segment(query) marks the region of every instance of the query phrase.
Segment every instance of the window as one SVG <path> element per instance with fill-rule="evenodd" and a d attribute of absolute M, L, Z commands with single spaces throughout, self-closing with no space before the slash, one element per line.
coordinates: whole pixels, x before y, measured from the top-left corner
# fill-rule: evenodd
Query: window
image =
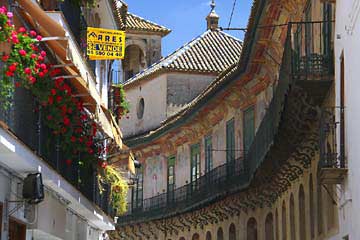
<path fill-rule="evenodd" d="M 137 108 L 137 115 L 138 119 L 142 119 L 143 117 L 145 104 L 144 106 L 144 100 L 145 99 L 141 98 L 138 103 Z"/>
<path fill-rule="evenodd" d="M 290 231 L 291 237 L 290 239 L 294 240 L 296 236 L 295 221 L 295 212 L 294 199 L 293 194 L 291 194 L 290 199 Z"/>
<path fill-rule="evenodd" d="M 136 170 L 137 172 L 138 179 L 137 180 L 135 186 L 132 190 L 132 209 L 135 210 L 140 209 L 142 208 L 143 200 L 143 169 L 141 168 Z"/>
<path fill-rule="evenodd" d="M 173 156 L 168 158 L 168 163 L 167 180 L 167 185 L 168 201 L 173 201 L 174 199 L 175 181 L 175 156 Z"/>
<path fill-rule="evenodd" d="M 332 54 L 332 46 L 331 41 L 332 37 L 332 12 L 333 12 L 332 8 L 332 4 L 327 2 L 324 2 L 323 5 L 323 19 L 324 23 L 323 30 L 323 52 L 325 56 L 330 56 L 328 55 Z"/>
<path fill-rule="evenodd" d="M 217 240 L 223 240 L 224 239 L 223 235 L 223 231 L 221 227 L 219 227 L 217 233 Z"/>
<path fill-rule="evenodd" d="M 205 170 L 206 173 L 210 171 L 213 167 L 213 163 L 212 148 L 212 137 L 210 136 L 206 136 L 208 137 L 205 137 Z"/>
<path fill-rule="evenodd" d="M 302 185 L 301 184 L 299 191 L 299 219 L 300 235 L 300 239 L 306 240 L 306 231 L 305 208 L 305 195 L 304 190 Z"/>
<path fill-rule="evenodd" d="M 232 223 L 229 228 L 229 240 L 236 240 L 236 228 L 234 224 Z"/>
<path fill-rule="evenodd" d="M 247 223 L 247 240 L 257 240 L 257 222 L 255 218 L 250 218 Z"/>
<path fill-rule="evenodd" d="M 274 230 L 273 215 L 274 214 L 270 213 L 266 216 L 265 223 L 265 239 L 268 240 L 274 240 Z"/>
<path fill-rule="evenodd" d="M 243 148 L 245 152 L 246 153 L 249 149 L 251 145 L 254 138 L 255 130 L 255 118 L 254 107 L 251 107 L 244 111 L 243 120 L 243 137 L 244 135 L 243 144 Z"/>
<path fill-rule="evenodd" d="M 199 144 L 196 144 L 191 146 L 191 176 L 192 190 L 196 189 L 197 182 L 196 181 L 199 177 L 200 179 L 200 148 Z"/>
<path fill-rule="evenodd" d="M 209 230 L 206 234 L 206 240 L 211 240 L 212 238 L 210 231 Z"/>
<path fill-rule="evenodd" d="M 283 201 L 282 208 L 282 240 L 286 240 L 287 238 L 287 226 L 286 222 L 287 224 L 286 217 L 287 217 L 286 210 L 286 206 L 285 201 Z"/>

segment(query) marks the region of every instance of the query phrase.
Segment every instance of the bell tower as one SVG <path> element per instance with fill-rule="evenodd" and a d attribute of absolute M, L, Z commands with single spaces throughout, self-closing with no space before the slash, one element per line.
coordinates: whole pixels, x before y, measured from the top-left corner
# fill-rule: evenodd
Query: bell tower
<path fill-rule="evenodd" d="M 218 29 L 219 16 L 215 11 L 216 3 L 215 5 L 215 0 L 212 0 L 211 5 L 210 3 L 211 10 L 209 14 L 206 18 L 207 24 L 207 30 L 213 30 L 211 31 Z"/>

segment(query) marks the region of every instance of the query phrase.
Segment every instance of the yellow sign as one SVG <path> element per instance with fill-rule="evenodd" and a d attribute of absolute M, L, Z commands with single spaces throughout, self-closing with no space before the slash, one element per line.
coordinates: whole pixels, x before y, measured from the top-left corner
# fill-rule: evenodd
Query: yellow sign
<path fill-rule="evenodd" d="M 87 27 L 87 54 L 90 60 L 110 60 L 123 59 L 125 52 L 125 32 L 123 31 L 107 29 Z"/>

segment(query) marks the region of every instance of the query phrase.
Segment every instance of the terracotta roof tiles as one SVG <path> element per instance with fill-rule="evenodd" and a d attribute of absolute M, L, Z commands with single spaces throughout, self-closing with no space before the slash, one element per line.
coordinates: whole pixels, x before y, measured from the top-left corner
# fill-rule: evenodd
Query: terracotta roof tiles
<path fill-rule="evenodd" d="M 126 81 L 125 86 L 136 81 L 149 77 L 153 74 L 163 71 L 178 71 L 201 72 L 212 73 L 219 74 L 233 64 L 239 61 L 240 55 L 242 48 L 242 42 L 239 40 L 219 30 L 209 30 L 198 37 L 192 40 L 175 51 L 174 52 Z"/>

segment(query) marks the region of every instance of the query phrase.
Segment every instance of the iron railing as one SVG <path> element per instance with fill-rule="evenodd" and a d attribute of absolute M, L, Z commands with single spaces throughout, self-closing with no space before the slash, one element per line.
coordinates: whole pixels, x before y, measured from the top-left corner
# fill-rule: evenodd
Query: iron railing
<path fill-rule="evenodd" d="M 205 198 L 208 201 L 225 195 L 230 192 L 234 191 L 239 187 L 248 182 L 248 177 L 243 156 L 228 163 L 215 168 L 210 171 L 196 180 L 176 189 L 173 191 L 167 192 L 151 198 L 146 199 L 141 203 L 135 203 L 133 207 L 130 203 L 128 206 L 128 211 L 127 216 L 121 216 L 121 222 L 125 219 L 130 220 L 139 216 L 159 214 L 170 211 L 176 211 L 176 209 L 183 209 L 201 203 Z"/>
<path fill-rule="evenodd" d="M 69 167 L 66 163 L 66 153 L 61 150 L 61 142 L 43 122 L 43 117 L 41 107 L 29 91 L 23 88 L 16 88 L 14 93 L 12 99 L 9 99 L 10 106 L 4 109 L 4 103 L 0 102 L 0 121 L 4 122 L 9 128 L 9 129 L 17 138 L 42 159 L 57 172 L 61 175 L 84 195 L 84 196 L 97 205 L 107 214 L 111 214 L 113 210 L 109 204 L 108 190 L 101 194 L 96 179 L 96 169 L 89 167 L 79 167 L 78 161 L 73 161 Z M 81 159 L 80 153 L 78 158 Z M 108 189 L 107 185 L 104 190 Z"/>
<path fill-rule="evenodd" d="M 323 28 L 326 22 L 301 22 L 299 23 L 289 23 L 287 36 L 285 44 L 279 78 L 273 97 L 262 120 L 251 145 L 244 158 L 228 163 L 216 168 L 202 176 L 196 181 L 176 189 L 172 192 L 167 192 L 148 199 L 144 199 L 141 204 L 136 203 L 136 207 L 132 208 L 130 204 L 128 214 L 119 218 L 119 224 L 125 224 L 130 221 L 137 221 L 140 219 L 148 219 L 177 213 L 192 208 L 223 196 L 232 191 L 238 191 L 249 185 L 255 173 L 262 163 L 274 142 L 278 132 L 282 117 L 290 86 L 304 80 L 333 80 L 333 49 L 331 43 L 326 51 L 320 43 L 331 38 L 331 34 L 319 36 L 315 34 L 315 30 Z M 309 25 L 312 30 L 312 34 L 302 34 L 304 29 L 309 29 Z M 312 46 L 311 50 L 304 51 L 306 43 Z M 234 172 L 228 172 L 234 168 Z"/>
<path fill-rule="evenodd" d="M 344 147 L 340 139 L 337 138 L 337 136 L 341 135 L 343 130 L 341 122 L 343 121 L 344 109 L 343 107 L 337 107 L 333 108 L 327 108 L 322 110 L 321 118 L 320 123 L 320 157 L 319 168 L 346 168 L 345 156 L 344 152 L 342 148 Z M 338 144 L 337 140 L 339 140 L 340 146 Z"/>

